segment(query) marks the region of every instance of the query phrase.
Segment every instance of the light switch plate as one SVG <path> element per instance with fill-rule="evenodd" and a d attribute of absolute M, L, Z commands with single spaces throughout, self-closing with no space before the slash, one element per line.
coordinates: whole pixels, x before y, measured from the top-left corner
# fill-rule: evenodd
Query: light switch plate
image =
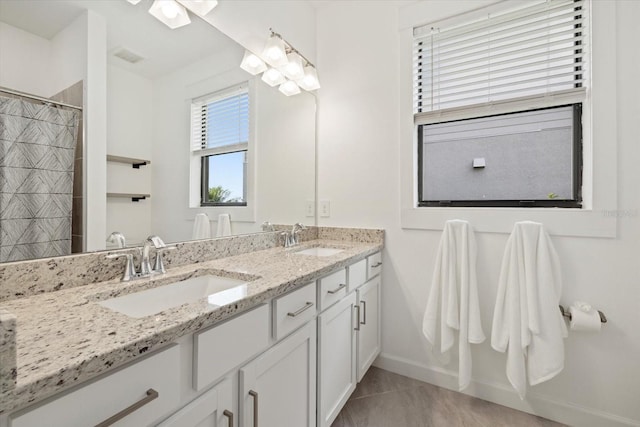
<path fill-rule="evenodd" d="M 330 217 L 330 201 L 326 200 L 322 201 L 320 201 L 320 217 Z"/>
<path fill-rule="evenodd" d="M 314 217 L 315 215 L 315 202 L 312 200 L 307 200 L 305 206 L 305 213 L 306 217 Z"/>

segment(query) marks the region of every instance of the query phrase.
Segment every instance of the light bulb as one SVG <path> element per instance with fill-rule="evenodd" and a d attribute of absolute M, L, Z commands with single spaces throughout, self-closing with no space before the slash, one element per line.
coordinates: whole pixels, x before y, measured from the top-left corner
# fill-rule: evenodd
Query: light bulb
<path fill-rule="evenodd" d="M 304 77 L 304 72 L 302 59 L 300 55 L 296 52 L 292 52 L 287 56 L 288 62 L 281 70 L 285 76 L 292 80 L 298 80 Z"/>
<path fill-rule="evenodd" d="M 256 75 L 266 70 L 267 68 L 266 64 L 256 55 L 246 50 L 243 59 L 240 65 L 241 68 L 246 71 L 253 75 Z"/>
<path fill-rule="evenodd" d="M 173 0 L 155 0 L 148 12 L 169 27 L 173 29 L 189 24 L 191 22 L 187 11 L 184 7 Z"/>
<path fill-rule="evenodd" d="M 179 11 L 178 5 L 174 2 L 172 1 L 168 1 L 170 2 L 164 2 L 161 9 L 164 16 L 168 18 L 169 19 L 173 19 L 178 15 Z"/>
<path fill-rule="evenodd" d="M 299 80 L 297 82 L 301 88 L 307 91 L 312 91 L 320 88 L 319 80 L 316 69 L 310 65 L 305 67 L 304 68 L 304 76 Z"/>
<path fill-rule="evenodd" d="M 294 81 L 288 80 L 280 85 L 279 90 L 282 93 L 287 96 L 290 96 L 295 95 L 300 93 L 300 89 L 299 87 Z"/>
<path fill-rule="evenodd" d="M 281 72 L 274 68 L 271 68 L 263 73 L 262 80 L 269 85 L 273 87 L 282 83 L 287 79 L 283 76 Z"/>
<path fill-rule="evenodd" d="M 283 40 L 276 36 L 271 36 L 268 40 L 263 51 L 262 57 L 271 65 L 275 67 L 282 67 L 286 65 L 288 61 L 287 58 L 285 45 Z"/>

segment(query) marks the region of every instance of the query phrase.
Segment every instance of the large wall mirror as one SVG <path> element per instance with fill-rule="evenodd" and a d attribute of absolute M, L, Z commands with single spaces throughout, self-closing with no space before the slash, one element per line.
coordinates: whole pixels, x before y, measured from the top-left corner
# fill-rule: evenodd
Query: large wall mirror
<path fill-rule="evenodd" d="M 55 256 L 114 247 L 106 238 L 115 230 L 126 236 L 128 246 L 141 244 L 148 235 L 157 234 L 168 242 L 263 231 L 263 222 L 315 224 L 315 97 L 308 93 L 287 97 L 239 68 L 245 49 L 193 13 L 189 25 L 172 30 L 148 13 L 152 0 L 143 0 L 135 6 L 124 0 L 0 0 L 0 177 L 0 262 Z M 58 104 L 43 102 L 38 97 L 56 100 Z M 84 107 L 82 112 L 69 106 Z"/>

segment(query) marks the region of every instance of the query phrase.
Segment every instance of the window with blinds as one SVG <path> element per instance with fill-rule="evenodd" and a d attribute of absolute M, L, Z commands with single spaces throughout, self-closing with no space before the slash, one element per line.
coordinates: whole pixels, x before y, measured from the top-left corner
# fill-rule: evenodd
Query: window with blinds
<path fill-rule="evenodd" d="M 557 207 L 580 208 L 582 204 L 582 119 L 590 66 L 588 23 L 589 0 L 546 0 L 523 2 L 505 2 L 486 10 L 458 17 L 454 25 L 451 21 L 414 28 L 413 52 L 414 78 L 414 121 L 417 133 L 418 176 L 417 180 L 418 206 L 529 207 Z"/>
<path fill-rule="evenodd" d="M 200 157 L 201 175 L 201 206 L 229 205 L 246 206 L 247 184 L 247 154 L 249 147 L 249 93 L 246 84 L 192 100 L 191 108 L 191 155 Z"/>
<path fill-rule="evenodd" d="M 517 9 L 497 14 L 488 15 L 481 19 L 448 28 L 440 28 L 437 24 L 414 28 L 414 114 L 519 98 L 552 94 L 567 91 L 583 92 L 583 88 L 587 82 L 587 10 L 584 0 L 548 0 L 534 3 L 529 2 Z"/>

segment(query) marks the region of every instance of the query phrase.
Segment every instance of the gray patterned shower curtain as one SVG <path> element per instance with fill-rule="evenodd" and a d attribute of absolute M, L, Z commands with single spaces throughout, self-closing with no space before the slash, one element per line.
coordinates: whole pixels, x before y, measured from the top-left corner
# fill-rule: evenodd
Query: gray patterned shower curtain
<path fill-rule="evenodd" d="M 80 113 L 74 110 L 68 110 L 18 99 L 0 96 L 0 262 L 66 255 L 71 254 L 71 234 L 74 157 Z"/>

